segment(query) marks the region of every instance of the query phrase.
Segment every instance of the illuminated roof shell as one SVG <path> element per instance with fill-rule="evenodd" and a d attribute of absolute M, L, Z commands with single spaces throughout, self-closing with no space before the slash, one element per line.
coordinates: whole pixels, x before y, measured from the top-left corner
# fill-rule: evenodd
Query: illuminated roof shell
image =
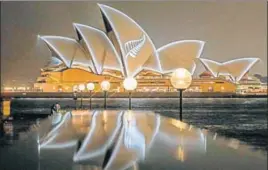
<path fill-rule="evenodd" d="M 120 57 L 114 47 L 112 43 L 105 33 L 102 31 L 92 27 L 80 24 L 74 23 L 74 26 L 77 31 L 77 33 L 81 36 L 85 43 L 88 51 L 92 57 L 93 64 L 98 74 L 102 73 L 103 69 L 119 70 L 120 72 L 123 69 L 121 65 Z"/>
<path fill-rule="evenodd" d="M 70 38 L 58 36 L 41 36 L 40 38 L 46 43 L 51 51 L 55 53 L 59 60 L 60 60 L 69 68 L 76 65 L 80 65 L 87 68 L 92 68 L 92 62 L 90 57 L 76 40 Z"/>
<path fill-rule="evenodd" d="M 217 77 L 221 75 L 230 75 L 232 78 L 234 82 L 239 82 L 244 75 L 252 68 L 254 64 L 256 64 L 259 59 L 257 58 L 242 58 L 236 59 L 221 63 L 212 60 L 200 58 L 201 63 L 212 73 L 214 77 Z"/>
<path fill-rule="evenodd" d="M 121 52 L 121 56 L 126 73 L 126 77 L 133 77 L 143 69 L 144 69 L 144 65 L 146 66 L 146 69 L 156 70 L 157 71 L 161 71 L 161 67 L 157 53 L 154 45 L 152 41 L 145 31 L 132 19 L 125 14 L 118 10 L 105 5 L 99 4 L 105 21 L 107 20 L 112 28 L 112 30 L 114 33 Z M 151 61 L 145 65 L 149 57 Z"/>
<path fill-rule="evenodd" d="M 195 60 L 201 56 L 205 42 L 204 41 L 194 40 L 184 40 L 182 41 L 178 41 L 170 43 L 158 49 L 157 51 L 159 55 L 160 60 L 163 72 L 164 73 L 169 73 L 174 71 L 175 69 L 179 68 L 183 68 L 187 69 L 192 75 L 194 73 L 196 66 Z"/>

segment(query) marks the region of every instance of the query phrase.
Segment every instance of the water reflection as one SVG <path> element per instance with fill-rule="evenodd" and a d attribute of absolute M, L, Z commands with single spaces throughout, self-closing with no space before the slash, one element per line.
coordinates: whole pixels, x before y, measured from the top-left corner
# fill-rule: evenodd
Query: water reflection
<path fill-rule="evenodd" d="M 143 161 L 145 158 L 147 148 L 147 154 L 150 150 L 150 147 L 154 141 L 157 134 L 167 143 L 171 143 L 178 148 L 177 155 L 178 159 L 182 161 L 186 159 L 185 155 L 186 151 L 201 148 L 205 154 L 204 143 L 204 134 L 200 131 L 191 131 L 191 127 L 188 127 L 186 124 L 176 120 L 167 118 L 160 120 L 160 116 L 156 115 L 151 112 L 142 113 L 130 111 L 109 111 L 109 113 L 106 111 L 73 111 L 62 115 L 57 114 L 50 117 L 52 128 L 46 135 L 42 130 L 39 136 L 40 149 L 57 149 L 69 147 L 76 145 L 77 150 L 74 154 L 73 161 L 77 163 L 88 164 L 102 167 L 108 170 L 112 169 L 121 170 L 130 168 L 134 165 L 136 161 Z M 161 126 L 161 131 L 158 130 Z"/>
<path fill-rule="evenodd" d="M 6 121 L 0 124 L 1 127 L 0 130 L 0 139 L 4 140 L 3 141 L 3 144 L 1 141 L 0 144 L 7 145 L 11 145 L 15 142 L 13 141 L 18 139 L 18 135 L 14 133 L 14 127 L 12 121 Z"/>
<path fill-rule="evenodd" d="M 200 166 L 210 167 L 207 169 L 215 169 L 215 167 L 221 167 L 225 166 L 229 169 L 236 169 L 241 167 L 248 167 L 240 163 L 234 164 L 234 159 L 247 162 L 251 166 L 255 165 L 248 162 L 249 159 L 262 166 L 265 162 L 263 157 L 257 157 L 246 150 L 240 150 L 236 153 L 240 145 L 238 141 L 232 140 L 227 143 L 225 139 L 220 138 L 215 135 L 177 120 L 160 116 L 149 111 L 99 111 L 78 110 L 59 115 L 54 115 L 39 123 L 38 138 L 38 143 L 41 156 L 43 151 L 58 151 L 73 148 L 72 153 L 73 169 L 96 169 L 115 170 L 138 169 L 143 166 L 149 166 L 142 169 L 158 169 L 170 167 L 171 169 L 178 168 L 184 169 L 186 167 L 192 169 L 200 169 Z M 215 162 L 215 166 L 211 167 L 211 162 Z M 241 154 L 246 157 L 237 158 Z M 226 164 L 229 160 L 232 164 Z"/>

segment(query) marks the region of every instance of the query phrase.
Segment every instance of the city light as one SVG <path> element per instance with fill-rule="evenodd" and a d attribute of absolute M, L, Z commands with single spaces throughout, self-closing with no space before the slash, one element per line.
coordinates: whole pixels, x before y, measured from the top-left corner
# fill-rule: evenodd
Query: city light
<path fill-rule="evenodd" d="M 126 90 L 129 91 L 129 110 L 131 110 L 131 95 L 132 91 L 136 89 L 137 87 L 137 80 L 131 77 L 132 78 L 127 78 L 123 81 L 123 85 Z"/>
<path fill-rule="evenodd" d="M 101 89 L 104 91 L 109 91 L 110 87 L 110 82 L 105 80 L 106 81 L 102 81 L 101 84 Z"/>
<path fill-rule="evenodd" d="M 191 73 L 187 70 L 183 68 L 177 68 L 172 74 L 171 79 L 170 77 L 170 81 L 172 85 L 172 86 L 178 90 L 180 95 L 180 121 L 182 121 L 182 94 L 183 90 L 185 90 L 190 86 L 192 81 L 192 77 Z"/>
<path fill-rule="evenodd" d="M 88 91 L 89 89 L 90 95 L 90 111 L 92 108 L 92 91 L 93 91 L 95 87 L 94 83 L 88 83 L 87 86 Z"/>
<path fill-rule="evenodd" d="M 78 91 L 78 87 L 79 86 L 75 85 L 73 87 L 73 92 L 74 92 Z"/>
<path fill-rule="evenodd" d="M 123 85 L 126 90 L 131 91 L 135 90 L 137 86 L 137 82 L 136 79 L 132 78 L 127 78 L 123 81 Z"/>
<path fill-rule="evenodd" d="M 178 68 L 180 69 L 176 69 L 173 73 L 170 80 L 173 87 L 177 89 L 186 89 L 190 86 L 192 81 L 192 77 L 191 73 L 187 70 L 183 68 Z"/>
<path fill-rule="evenodd" d="M 95 86 L 94 83 L 88 83 L 87 85 L 87 89 L 90 91 L 94 90 Z"/>
<path fill-rule="evenodd" d="M 84 84 L 80 84 L 78 87 L 80 91 L 84 91 L 85 89 L 85 85 Z"/>
<path fill-rule="evenodd" d="M 110 82 L 105 80 L 101 82 L 101 88 L 104 92 L 104 108 L 106 111 L 107 107 L 107 91 L 109 91 L 110 87 Z"/>

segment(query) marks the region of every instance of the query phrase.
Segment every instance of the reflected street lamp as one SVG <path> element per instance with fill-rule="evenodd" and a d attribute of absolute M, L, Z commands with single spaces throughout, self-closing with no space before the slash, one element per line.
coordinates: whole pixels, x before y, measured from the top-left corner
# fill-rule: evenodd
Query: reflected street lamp
<path fill-rule="evenodd" d="M 85 85 L 84 84 L 80 84 L 78 87 L 80 92 L 81 92 L 81 101 L 80 108 L 82 108 L 83 104 L 82 106 L 83 98 L 83 92 L 85 89 Z"/>
<path fill-rule="evenodd" d="M 93 91 L 95 87 L 94 83 L 88 83 L 87 86 L 88 91 L 89 89 L 90 95 L 90 111 L 92 108 L 92 91 Z"/>
<path fill-rule="evenodd" d="M 104 108 L 106 111 L 107 107 L 107 100 L 106 102 L 107 98 L 106 100 L 107 96 L 107 90 L 108 92 L 110 88 L 110 84 L 109 81 L 108 81 L 105 80 L 101 82 L 101 88 L 104 92 Z"/>
<path fill-rule="evenodd" d="M 176 69 L 172 74 L 172 75 L 170 79 L 172 86 L 178 90 L 180 94 L 180 121 L 182 121 L 182 92 L 190 86 L 192 81 L 192 77 L 191 73 L 187 70 L 183 68 L 178 68 L 180 69 Z"/>
<path fill-rule="evenodd" d="M 129 91 L 129 110 L 131 110 L 131 95 L 132 91 L 136 89 L 137 87 L 137 83 L 136 79 L 132 78 L 127 78 L 123 81 L 123 85 L 126 90 Z"/>

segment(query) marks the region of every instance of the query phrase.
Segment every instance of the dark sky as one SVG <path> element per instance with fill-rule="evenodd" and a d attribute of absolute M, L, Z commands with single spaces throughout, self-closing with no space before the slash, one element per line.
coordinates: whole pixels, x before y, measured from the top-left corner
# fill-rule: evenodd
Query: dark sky
<path fill-rule="evenodd" d="M 152 39 L 157 48 L 170 42 L 178 40 L 191 39 L 198 39 L 206 42 L 202 57 L 215 60 L 221 62 L 241 57 L 258 57 L 262 60 L 251 70 L 251 73 L 260 73 L 267 76 L 267 6 L 265 2 L 172 2 L 158 1 L 160 2 L 100 2 L 109 5 L 120 10 L 138 22 L 144 29 Z M 74 22 L 93 26 L 102 29 L 104 29 L 99 9 L 95 2 L 2 2 L 1 8 L 1 75 L 2 83 L 9 85 L 12 81 L 17 84 L 33 82 L 40 73 L 40 68 L 44 67 L 49 60 L 50 56 L 50 52 L 43 43 L 37 41 L 37 35 L 56 35 L 70 37 L 76 37 L 72 24 Z M 203 71 L 203 67 L 199 66 L 195 72 Z"/>

